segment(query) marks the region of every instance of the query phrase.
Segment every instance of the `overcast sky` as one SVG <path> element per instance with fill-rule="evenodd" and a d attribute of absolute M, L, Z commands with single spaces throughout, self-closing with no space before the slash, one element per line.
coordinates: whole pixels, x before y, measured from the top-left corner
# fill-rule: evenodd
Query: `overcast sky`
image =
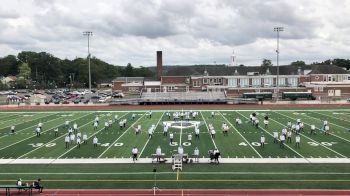
<path fill-rule="evenodd" d="M 179 64 L 228 64 L 234 49 L 238 64 L 253 65 L 260 65 L 263 58 L 271 59 L 276 65 L 276 32 L 272 32 L 274 26 L 284 26 L 284 30 L 280 35 L 280 58 L 281 64 L 287 64 L 296 60 L 303 60 L 309 63 L 316 61 L 321 61 L 331 58 L 350 58 L 350 0 L 174 0 L 60 0 L 1 0 L 0 15 L 0 56 L 17 53 L 23 50 L 40 51 L 48 52 L 58 57 L 71 59 L 87 56 L 87 38 L 82 35 L 83 31 L 92 31 L 91 46 L 91 54 L 109 63 L 120 65 L 125 65 L 129 62 L 134 65 L 151 66 L 155 65 L 156 50 L 163 50 L 163 63 L 168 65 Z"/>

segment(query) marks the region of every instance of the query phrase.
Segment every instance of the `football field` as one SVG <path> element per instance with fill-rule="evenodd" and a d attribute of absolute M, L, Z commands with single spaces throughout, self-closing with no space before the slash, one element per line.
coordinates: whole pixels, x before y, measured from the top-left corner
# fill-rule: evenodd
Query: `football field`
<path fill-rule="evenodd" d="M 196 187 L 207 188 L 252 188 L 256 187 L 283 188 L 316 188 L 320 185 L 329 188 L 349 188 L 350 176 L 350 131 L 350 109 L 278 110 L 260 109 L 252 110 L 216 110 L 180 109 L 178 110 L 152 110 L 152 118 L 148 114 L 149 110 L 122 110 L 89 111 L 85 110 L 45 111 L 26 111 L 20 112 L 6 111 L 0 112 L 0 181 L 6 182 L 14 180 L 19 177 L 29 180 L 39 176 L 52 187 L 59 188 L 69 187 L 73 188 L 82 187 L 109 188 L 114 187 L 131 188 L 147 188 L 153 181 L 153 174 L 151 169 L 154 165 L 159 168 L 159 180 L 166 187 L 177 188 L 174 182 L 182 182 L 181 187 L 191 188 L 191 183 Z M 192 163 L 185 164 L 182 171 L 172 171 L 170 164 L 152 164 L 151 155 L 156 153 L 156 149 L 159 145 L 167 160 L 171 163 L 171 155 L 176 154 L 179 144 L 184 148 L 184 152 L 191 157 L 195 148 L 199 149 L 200 159 L 198 164 Z M 274 143 L 273 132 L 279 132 L 286 127 L 288 122 L 296 123 L 298 118 L 304 123 L 304 130 L 301 134 L 301 141 L 299 149 L 295 144 L 295 133 L 292 133 L 292 141 L 285 144 L 284 148 L 280 147 L 279 143 Z M 66 148 L 64 139 L 68 132 L 64 125 L 65 121 L 69 121 L 71 126 L 76 122 L 79 132 L 88 134 L 87 144 L 81 144 L 80 148 L 73 142 Z M 173 112 L 198 112 L 197 116 L 188 120 L 173 121 Z M 209 164 L 208 150 L 219 149 L 221 156 L 219 165 Z M 139 158 L 134 164 L 131 157 L 131 149 L 136 146 L 139 150 Z M 251 113 L 255 113 L 260 122 L 258 128 L 252 125 L 250 118 Z M 330 130 L 328 136 L 323 133 L 323 124 L 326 119 L 329 124 Z M 43 125 L 40 137 L 36 137 L 35 130 L 40 121 Z M 115 122 L 107 130 L 103 124 L 109 120 L 115 121 L 115 115 L 119 115 Z M 223 122 L 229 126 L 228 136 L 223 135 L 222 128 Z M 197 123 L 200 131 L 200 138 L 195 138 L 194 127 Z M 211 124 L 216 131 L 215 138 L 212 138 L 208 130 Z M 151 139 L 148 135 L 148 130 L 153 124 L 156 128 Z M 164 124 L 169 124 L 168 136 L 163 135 Z M 263 134 L 267 140 L 263 148 L 260 144 L 260 138 Z M 127 120 L 126 126 L 121 129 L 118 122 L 123 119 Z M 93 122 L 98 115 L 99 123 L 97 128 L 93 128 Z M 135 128 L 141 124 L 141 134 L 135 135 Z M 315 134 L 310 134 L 310 127 L 313 123 L 316 127 Z M 269 118 L 269 123 L 266 128 L 263 123 L 266 114 Z M 98 146 L 94 147 L 92 140 L 96 136 L 98 140 Z M 92 182 L 105 182 L 102 186 L 91 185 Z M 172 145 L 169 138 L 170 133 L 175 134 Z M 236 118 L 242 119 L 242 125 L 236 125 Z M 189 133 L 193 136 L 191 142 L 187 141 Z M 11 134 L 11 126 L 15 126 L 15 133 Z M 54 128 L 58 128 L 58 137 L 54 133 Z M 205 184 L 217 184 L 213 187 Z"/>
<path fill-rule="evenodd" d="M 189 121 L 183 120 L 173 121 L 173 111 L 169 112 L 171 117 L 165 114 L 169 111 L 158 111 L 152 111 L 152 117 L 150 118 L 147 111 L 61 111 L 39 112 L 0 112 L 0 158 L 13 161 L 20 159 L 86 159 L 105 158 L 130 159 L 132 147 L 138 147 L 140 158 L 148 158 L 155 153 L 157 146 L 161 147 L 163 153 L 168 157 L 175 153 L 179 145 L 183 146 L 185 153 L 192 154 L 196 146 L 199 150 L 201 158 L 208 158 L 208 150 L 218 148 L 223 161 L 228 158 L 302 158 L 306 160 L 314 158 L 350 158 L 350 110 L 267 110 L 216 110 L 213 118 L 210 110 L 198 110 L 198 115 Z M 280 133 L 283 128 L 287 126 L 288 121 L 295 123 L 298 118 L 304 123 L 304 130 L 301 134 L 300 148 L 295 147 L 295 133 L 292 134 L 292 143 L 286 143 L 285 148 L 273 143 L 273 131 Z M 68 120 L 71 127 L 75 122 L 78 126 L 79 132 L 87 134 L 88 138 L 87 144 L 82 144 L 79 149 L 75 143 L 70 144 L 69 148 L 65 148 L 64 138 L 68 133 L 63 124 Z M 251 124 L 249 117 L 254 111 L 260 121 L 258 129 Z M 323 134 L 323 120 L 328 120 L 330 127 L 329 135 Z M 106 130 L 104 123 L 110 119 L 114 121 L 115 115 L 119 115 L 117 121 Z M 40 121 L 43 125 L 40 138 L 36 136 L 35 129 Z M 212 138 L 207 129 L 210 123 L 216 131 L 215 138 Z M 200 135 L 199 139 L 195 137 L 194 128 L 195 123 L 199 123 Z M 147 131 L 152 125 L 156 126 L 153 137 L 149 139 Z M 229 126 L 228 136 L 224 136 L 222 129 L 223 122 Z M 164 123 L 171 124 L 167 136 L 163 135 Z M 125 118 L 127 122 L 125 128 L 120 129 L 118 121 Z M 260 145 L 260 138 L 263 134 L 267 140 L 264 149 Z M 93 122 L 97 115 L 100 122 L 98 128 L 94 129 Z M 269 116 L 269 124 L 266 128 L 263 123 L 265 114 Z M 93 147 L 92 140 L 95 135 L 98 139 L 98 147 Z M 309 134 L 311 123 L 316 126 L 315 134 Z M 141 134 L 135 135 L 135 129 L 137 125 L 141 125 Z M 238 116 L 242 121 L 242 126 L 236 126 L 235 120 Z M 174 134 L 173 144 L 170 144 L 169 132 Z M 54 128 L 59 128 L 59 136 L 54 135 Z M 11 134 L 11 126 L 15 126 L 15 134 Z M 188 134 L 193 136 L 192 142 L 188 142 Z M 136 118 L 132 119 L 132 114 L 136 114 Z"/>

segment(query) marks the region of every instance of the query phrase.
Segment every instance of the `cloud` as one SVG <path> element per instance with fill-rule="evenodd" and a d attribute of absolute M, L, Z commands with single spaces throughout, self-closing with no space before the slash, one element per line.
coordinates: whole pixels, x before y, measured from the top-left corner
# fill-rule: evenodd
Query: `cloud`
<path fill-rule="evenodd" d="M 93 55 L 110 63 L 125 65 L 129 62 L 133 64 L 147 66 L 155 64 L 155 50 L 163 50 L 165 64 L 193 64 L 220 63 L 228 63 L 233 49 L 236 53 L 238 63 L 250 65 L 259 65 L 263 58 L 275 59 L 276 33 L 272 31 L 274 26 L 283 26 L 285 30 L 281 34 L 281 63 L 288 63 L 295 60 L 304 60 L 308 62 L 319 61 L 329 58 L 346 58 L 349 51 L 350 18 L 346 17 L 350 8 L 350 2 L 346 0 L 326 0 L 322 1 L 312 0 L 307 1 L 301 0 L 290 1 L 286 0 L 246 0 L 141 0 L 137 1 L 121 0 L 103 0 L 99 1 L 87 0 L 5 0 L 1 3 L 7 5 L 6 10 L 0 7 L 0 41 L 1 45 L 0 54 L 6 55 L 10 51 L 32 50 L 37 51 L 47 51 L 62 58 L 74 58 L 78 56 L 86 57 L 86 38 L 81 33 L 86 30 L 93 31 L 94 35 L 91 40 L 91 51 Z"/>

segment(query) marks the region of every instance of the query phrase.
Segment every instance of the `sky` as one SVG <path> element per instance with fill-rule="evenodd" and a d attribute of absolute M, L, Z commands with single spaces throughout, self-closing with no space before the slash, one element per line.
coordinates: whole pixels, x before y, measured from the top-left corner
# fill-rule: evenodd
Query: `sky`
<path fill-rule="evenodd" d="M 284 31 L 280 33 L 280 64 L 286 64 L 298 60 L 302 60 L 308 63 L 338 58 L 350 58 L 350 0 L 195 0 L 43 0 L 1 0 L 0 15 L 0 57 L 24 51 L 48 52 L 57 57 L 70 59 L 87 56 L 87 37 L 82 36 L 84 31 L 92 31 L 93 35 L 90 40 L 90 49 L 91 55 L 112 64 L 123 65 L 130 63 L 135 66 L 154 66 L 156 62 L 156 50 L 163 50 L 163 64 L 168 65 L 211 64 L 229 64 L 233 50 L 236 57 L 236 64 L 243 64 L 249 66 L 260 65 L 263 59 L 271 59 L 273 64 L 276 64 L 277 33 L 273 31 L 273 27 L 283 27 Z"/>

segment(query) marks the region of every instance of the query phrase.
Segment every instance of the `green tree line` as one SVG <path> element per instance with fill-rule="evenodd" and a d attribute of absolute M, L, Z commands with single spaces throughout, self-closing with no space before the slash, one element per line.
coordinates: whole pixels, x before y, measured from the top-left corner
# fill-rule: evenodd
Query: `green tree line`
<path fill-rule="evenodd" d="M 88 87 L 88 63 L 87 58 L 77 58 L 73 60 L 63 59 L 58 58 L 46 52 L 42 52 L 22 51 L 17 56 L 13 55 L 10 55 L 0 58 L 0 76 L 18 76 L 30 81 L 31 84 L 35 84 L 37 88 L 58 87 L 65 87 L 72 83 L 77 87 Z M 95 86 L 100 83 L 104 82 L 111 81 L 117 77 L 127 76 L 130 77 L 136 76 L 145 77 L 154 77 L 155 73 L 145 67 L 133 67 L 130 63 L 126 66 L 118 66 L 107 63 L 95 57 L 91 57 L 91 76 L 92 86 Z M 22 65 L 28 65 L 30 69 L 26 71 L 27 67 Z M 30 75 L 21 75 L 25 73 Z"/>

